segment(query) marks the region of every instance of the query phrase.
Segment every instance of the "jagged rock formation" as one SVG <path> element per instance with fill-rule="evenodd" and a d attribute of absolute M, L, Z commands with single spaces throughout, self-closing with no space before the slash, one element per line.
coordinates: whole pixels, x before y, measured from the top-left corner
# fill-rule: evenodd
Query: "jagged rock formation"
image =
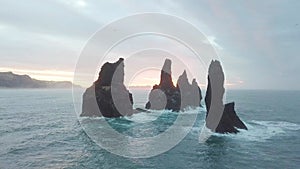
<path fill-rule="evenodd" d="M 118 117 L 128 115 L 132 115 L 134 112 L 133 107 L 132 109 L 133 101 L 132 94 L 127 90 L 124 84 L 124 59 L 120 58 L 116 63 L 110 63 L 106 62 L 102 67 L 98 78 L 91 87 L 87 88 L 83 95 L 83 99 L 82 112 L 81 116 L 95 116 L 114 117 Z"/>
<path fill-rule="evenodd" d="M 206 121 L 206 126 L 213 131 L 219 133 L 236 133 L 239 131 L 235 128 L 243 129 L 247 130 L 247 128 L 243 122 L 239 118 L 236 113 L 234 109 L 234 102 L 223 105 L 223 96 L 225 91 L 224 86 L 224 74 L 220 62 L 216 60 L 217 61 L 212 61 L 209 67 L 208 76 L 208 84 L 205 98 L 205 102 L 207 110 Z"/>
<path fill-rule="evenodd" d="M 189 83 L 186 72 L 185 70 L 183 73 L 178 79 L 176 87 L 174 86 L 171 75 L 171 60 L 166 59 L 164 63 L 163 67 L 161 71 L 160 84 L 158 85 L 154 85 L 149 95 L 149 100 L 146 105 L 146 109 L 154 109 L 158 110 L 165 109 L 176 111 L 182 110 L 187 107 L 196 107 L 201 105 L 200 103 L 202 98 L 200 89 L 195 79 L 194 78 L 192 84 Z"/>
<path fill-rule="evenodd" d="M 186 72 L 185 70 L 182 75 L 180 75 L 178 79 L 176 88 L 179 90 L 180 90 L 181 100 L 181 107 L 183 107 L 184 108 L 189 106 L 194 107 L 201 106 L 201 102 L 200 104 L 202 97 L 200 88 L 198 85 L 195 78 L 194 80 L 193 78 L 192 84 L 189 83 Z"/>
<path fill-rule="evenodd" d="M 34 79 L 27 75 L 21 75 L 15 74 L 11 72 L 0 72 L 0 88 L 71 88 L 72 86 L 73 85 L 73 87 L 80 88 L 80 86 L 76 85 L 74 85 L 71 82 L 67 81 L 46 81 L 38 80 Z"/>

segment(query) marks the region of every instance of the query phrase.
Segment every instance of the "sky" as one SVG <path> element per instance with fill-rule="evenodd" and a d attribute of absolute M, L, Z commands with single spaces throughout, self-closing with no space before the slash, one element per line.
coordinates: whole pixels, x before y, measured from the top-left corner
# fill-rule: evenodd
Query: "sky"
<path fill-rule="evenodd" d="M 124 17 L 136 14 L 153 12 L 176 16 L 190 23 L 207 36 L 208 41 L 215 49 L 222 63 L 226 76 L 226 87 L 234 89 L 260 89 L 283 90 L 300 90 L 300 58 L 299 54 L 300 34 L 300 1 L 296 0 L 285 1 L 281 0 L 255 0 L 247 1 L 229 0 L 225 1 L 213 0 L 188 0 L 184 1 L 160 0 L 143 1 L 135 0 L 112 0 L 108 1 L 90 0 L 28 0 L 24 1 L 10 0 L 0 0 L 0 71 L 12 71 L 19 74 L 27 74 L 35 78 L 43 80 L 73 80 L 74 72 L 79 56 L 87 43 L 95 33 L 106 25 Z M 106 59 L 110 61 L 126 54 L 126 49 L 130 49 L 132 56 L 125 65 L 126 84 L 135 86 L 158 83 L 159 75 L 159 69 L 162 65 L 164 57 L 171 57 L 175 55 L 174 59 L 179 59 L 178 63 L 183 61 L 191 71 L 188 78 L 196 78 L 200 86 L 205 86 L 207 73 L 204 68 L 199 68 L 189 56 L 188 51 L 180 50 L 182 46 L 167 38 L 146 36 L 134 38 L 119 46 L 119 50 L 110 52 L 111 58 Z M 139 49 L 157 48 L 153 44 L 159 45 L 161 49 L 167 48 L 169 51 L 159 51 L 157 60 L 151 59 L 147 50 L 143 51 Z M 176 65 L 176 60 L 172 69 L 175 81 L 185 68 Z M 140 65 L 147 65 L 152 65 L 153 69 L 133 69 Z M 152 56 L 157 50 L 152 50 Z M 142 27 L 148 23 L 141 23 Z M 95 78 L 98 70 L 95 70 Z"/>

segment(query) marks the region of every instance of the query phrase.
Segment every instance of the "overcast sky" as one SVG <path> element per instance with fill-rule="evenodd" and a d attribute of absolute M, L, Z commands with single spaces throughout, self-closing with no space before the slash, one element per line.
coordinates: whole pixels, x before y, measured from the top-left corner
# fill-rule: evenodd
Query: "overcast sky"
<path fill-rule="evenodd" d="M 226 1 L 212 0 L 200 0 L 174 1 L 168 0 L 130 1 L 112 0 L 108 1 L 90 0 L 28 0 L 24 1 L 14 0 L 0 0 L 0 71 L 13 71 L 17 73 L 29 74 L 35 78 L 53 80 L 71 80 L 78 57 L 82 49 L 90 37 L 103 26 L 117 19 L 134 14 L 148 12 L 155 12 L 177 16 L 191 23 L 205 34 L 218 53 L 225 71 L 228 86 L 238 89 L 269 89 L 300 90 L 300 57 L 299 53 L 300 43 L 300 1 L 296 0 L 258 0 L 244 1 L 230 0 Z M 196 77 L 200 84 L 206 83 L 203 79 Z"/>

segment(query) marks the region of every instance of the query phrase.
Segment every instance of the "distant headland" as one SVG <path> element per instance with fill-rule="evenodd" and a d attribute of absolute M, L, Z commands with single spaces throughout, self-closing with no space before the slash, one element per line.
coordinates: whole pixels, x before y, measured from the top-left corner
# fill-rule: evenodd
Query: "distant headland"
<path fill-rule="evenodd" d="M 12 72 L 0 72 L 0 88 L 70 88 L 73 86 L 72 82 L 68 81 L 44 81 L 31 78 L 29 75 L 21 75 L 15 74 Z M 74 87 L 79 88 L 81 88 L 82 87 L 78 85 L 74 85 Z"/>

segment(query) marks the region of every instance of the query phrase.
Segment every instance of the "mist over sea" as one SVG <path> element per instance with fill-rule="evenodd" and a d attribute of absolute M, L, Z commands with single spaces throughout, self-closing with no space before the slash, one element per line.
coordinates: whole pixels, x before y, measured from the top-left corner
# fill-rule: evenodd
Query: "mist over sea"
<path fill-rule="evenodd" d="M 199 108 L 182 112 L 186 114 L 198 114 L 196 123 L 187 136 L 176 146 L 169 151 L 154 157 L 142 159 L 132 159 L 115 155 L 103 149 L 91 140 L 81 127 L 74 109 L 72 90 L 68 89 L 0 89 L 0 168 L 6 169 L 25 168 L 129 168 L 274 168 L 298 168 L 300 164 L 300 118 L 299 114 L 300 108 L 300 91 L 235 90 L 228 90 L 226 94 L 226 102 L 235 101 L 236 112 L 248 127 L 249 131 L 242 131 L 236 135 L 227 135 L 213 134 L 204 144 L 198 141 L 199 133 L 204 123 L 205 113 L 205 108 Z M 108 120 L 112 127 L 124 134 L 142 134 L 155 135 L 164 129 L 169 127 L 178 114 L 170 111 L 161 111 L 158 115 L 151 113 L 144 113 L 136 114 L 131 117 L 125 117 Z M 143 108 L 147 100 L 148 90 L 138 89 L 131 91 L 134 97 L 135 107 Z M 80 97 L 83 91 L 75 91 L 75 97 Z M 80 106 L 77 98 L 74 105 Z M 140 151 L 145 151 L 141 147 Z M 98 125 L 94 123 L 90 125 Z"/>

